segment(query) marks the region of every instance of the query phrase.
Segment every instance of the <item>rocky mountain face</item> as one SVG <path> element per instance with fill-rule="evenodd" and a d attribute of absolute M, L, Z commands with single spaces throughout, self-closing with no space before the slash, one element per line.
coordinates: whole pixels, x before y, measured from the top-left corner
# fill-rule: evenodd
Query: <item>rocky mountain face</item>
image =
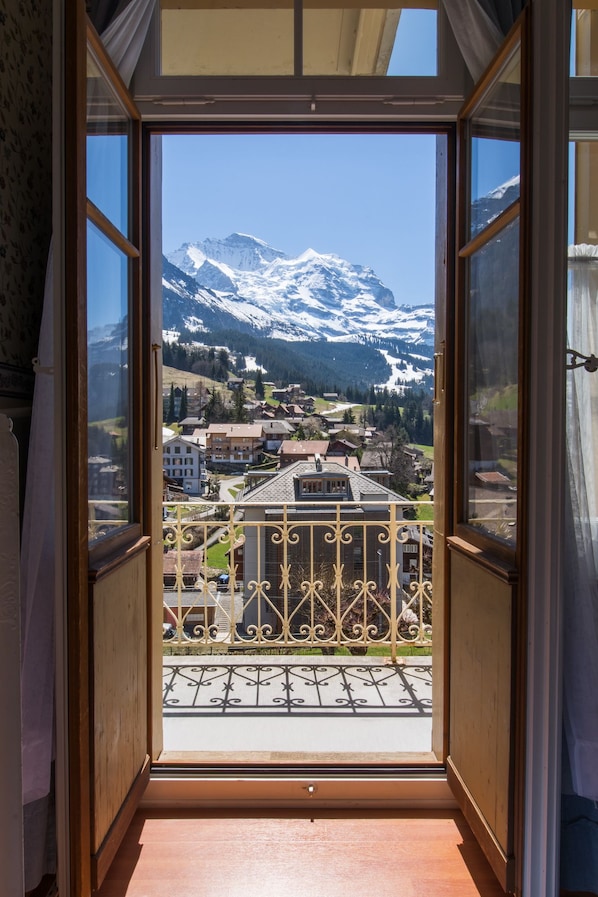
<path fill-rule="evenodd" d="M 398 339 L 430 346 L 433 342 L 434 306 L 396 306 L 393 294 L 380 280 L 371 268 L 358 265 L 330 254 L 320 254 L 310 248 L 294 259 L 251 235 L 232 234 L 222 240 L 208 239 L 202 242 L 185 244 L 165 258 L 163 271 L 164 327 L 168 331 L 185 329 L 195 332 L 225 328 L 258 333 L 263 336 L 292 340 L 319 339 L 353 341 L 366 337 Z"/>

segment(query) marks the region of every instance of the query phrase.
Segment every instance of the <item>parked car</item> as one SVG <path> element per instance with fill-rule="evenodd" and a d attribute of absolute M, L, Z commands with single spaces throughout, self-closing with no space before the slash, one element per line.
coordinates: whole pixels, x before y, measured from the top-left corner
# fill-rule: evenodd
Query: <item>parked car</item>
<path fill-rule="evenodd" d="M 227 591 L 229 587 L 229 574 L 221 574 L 217 579 L 217 591 Z"/>

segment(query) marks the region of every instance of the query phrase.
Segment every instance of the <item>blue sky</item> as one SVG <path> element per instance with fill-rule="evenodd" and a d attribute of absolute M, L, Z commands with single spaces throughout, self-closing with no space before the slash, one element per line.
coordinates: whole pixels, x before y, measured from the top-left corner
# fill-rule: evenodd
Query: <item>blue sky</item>
<path fill-rule="evenodd" d="M 163 137 L 163 247 L 167 254 L 182 244 L 239 232 L 254 235 L 292 256 L 311 248 L 321 253 L 334 253 L 354 263 L 372 267 L 383 283 L 393 291 L 397 305 L 434 303 L 436 137 L 432 135 L 365 134 L 359 135 L 171 135 Z M 433 75 L 436 67 L 436 13 L 425 10 L 403 10 L 389 74 Z M 503 183 L 519 171 L 516 146 L 489 140 L 479 152 L 476 181 L 479 196 Z"/>
<path fill-rule="evenodd" d="M 430 135 L 185 135 L 163 137 L 163 243 L 166 254 L 186 242 L 225 236 L 236 231 L 254 235 L 292 256 L 311 248 L 322 253 L 334 253 L 354 263 L 371 266 L 393 293 L 398 304 L 431 303 L 434 299 L 435 162 L 436 138 Z"/>

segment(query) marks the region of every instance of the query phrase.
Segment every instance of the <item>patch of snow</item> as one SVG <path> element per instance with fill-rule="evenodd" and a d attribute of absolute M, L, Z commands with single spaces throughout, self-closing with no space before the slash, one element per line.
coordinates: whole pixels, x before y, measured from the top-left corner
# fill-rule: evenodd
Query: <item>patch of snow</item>
<path fill-rule="evenodd" d="M 244 360 L 245 366 L 246 371 L 255 371 L 259 370 L 263 373 L 267 373 L 267 370 L 262 366 L 257 364 L 255 357 L 251 356 L 245 356 Z"/>

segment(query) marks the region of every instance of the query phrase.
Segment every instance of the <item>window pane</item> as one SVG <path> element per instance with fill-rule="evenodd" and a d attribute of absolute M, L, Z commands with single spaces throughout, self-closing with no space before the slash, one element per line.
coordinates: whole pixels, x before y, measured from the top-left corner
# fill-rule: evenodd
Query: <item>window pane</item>
<path fill-rule="evenodd" d="M 467 323 L 467 412 L 467 522 L 507 543 L 514 543 L 516 538 L 518 378 L 519 222 L 515 221 L 472 256 L 469 262 L 469 289 Z"/>
<path fill-rule="evenodd" d="M 436 76 L 438 72 L 437 56 L 438 38 L 438 15 L 437 10 L 422 9 L 403 9 L 401 14 L 391 57 L 386 74 L 390 76 Z"/>
<path fill-rule="evenodd" d="M 129 136 L 130 122 L 115 98 L 92 58 L 88 56 L 87 99 L 87 196 L 125 236 L 129 236 Z"/>
<path fill-rule="evenodd" d="M 226 76 L 293 75 L 294 70 L 294 9 L 237 9 L 233 8 L 199 9 L 180 9 L 166 8 L 163 1 L 161 17 L 161 73 L 168 76 L 181 75 Z"/>
<path fill-rule="evenodd" d="M 371 9 L 347 2 L 344 8 L 312 8 L 306 5 L 303 12 L 304 35 L 303 75 L 377 76 L 394 75 L 437 75 L 437 12 L 433 10 L 403 10 L 381 4 L 381 8 Z"/>
<path fill-rule="evenodd" d="M 129 365 L 129 267 L 128 258 L 92 224 L 88 222 L 87 265 L 88 389 L 88 466 L 89 538 L 93 542 L 116 531 L 120 525 L 131 520 L 130 469 L 129 449 L 131 432 L 130 422 Z"/>
<path fill-rule="evenodd" d="M 471 129 L 470 236 L 475 235 L 520 197 L 520 82 L 521 78 L 520 55 L 518 51 L 505 67 L 496 84 L 471 119 Z"/>
<path fill-rule="evenodd" d="M 197 0 L 186 9 L 174 0 L 161 0 L 161 74 L 168 76 L 260 76 L 293 75 L 295 71 L 294 46 L 294 13 L 292 0 L 281 0 L 280 4 L 262 4 L 248 0 Z M 379 8 L 371 8 L 355 0 L 322 4 L 317 0 L 306 0 L 303 4 L 303 74 L 308 76 L 363 75 L 437 76 L 437 9 L 403 9 L 400 3 L 381 3 Z"/>
<path fill-rule="evenodd" d="M 598 75 L 598 9 L 573 9 L 572 18 L 571 41 L 571 75 L 581 77 L 592 77 Z"/>

